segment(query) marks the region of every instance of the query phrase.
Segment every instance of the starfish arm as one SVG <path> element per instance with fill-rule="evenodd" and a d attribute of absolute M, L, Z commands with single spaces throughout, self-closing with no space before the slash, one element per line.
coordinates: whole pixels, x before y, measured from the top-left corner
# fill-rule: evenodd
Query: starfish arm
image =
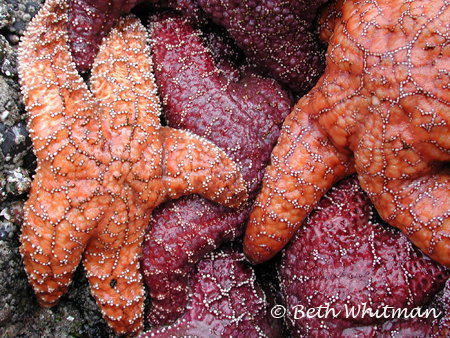
<path fill-rule="evenodd" d="M 448 168 L 439 172 L 432 172 L 414 179 L 388 180 L 384 178 L 374 176 L 366 172 L 359 174 L 361 185 L 367 191 L 380 215 L 391 225 L 400 229 L 413 243 L 434 260 L 450 268 L 450 200 L 442 197 L 447 195 L 450 190 L 450 172 Z M 378 190 L 379 184 L 382 180 L 386 181 L 382 191 Z"/>
<path fill-rule="evenodd" d="M 67 289 L 73 273 L 79 262 L 91 230 L 95 225 L 95 218 L 77 207 L 82 200 L 92 203 L 97 199 L 94 195 L 100 185 L 95 176 L 99 171 L 90 169 L 97 160 L 87 152 L 95 147 L 98 139 L 98 125 L 93 108 L 95 104 L 86 86 L 76 71 L 67 47 L 66 16 L 66 5 L 64 1 L 48 1 L 37 15 L 30 25 L 20 44 L 19 57 L 19 72 L 24 98 L 29 116 L 28 128 L 33 142 L 38 164 L 29 197 L 25 205 L 24 222 L 21 237 L 21 253 L 24 259 L 25 269 L 42 306 L 53 306 Z"/>
<path fill-rule="evenodd" d="M 91 286 L 91 290 L 108 324 L 118 334 L 134 335 L 143 330 L 144 292 L 142 277 L 138 266 L 142 251 L 141 247 L 151 211 L 162 199 L 160 191 L 165 189 L 160 183 L 161 171 L 160 167 L 161 145 L 158 132 L 160 107 L 156 92 L 147 42 L 146 30 L 137 18 L 131 15 L 120 20 L 103 41 L 94 62 L 91 79 L 92 92 L 99 103 L 106 151 L 111 156 L 103 175 L 102 183 L 105 193 L 111 198 L 104 210 L 95 233 L 85 250 L 83 262 Z"/>
<path fill-rule="evenodd" d="M 426 133 L 422 130 L 424 126 L 417 128 L 399 129 L 396 123 L 386 125 L 385 120 L 397 121 L 406 120 L 412 113 L 405 114 L 404 110 L 394 109 L 388 103 L 377 107 L 377 114 L 371 115 L 367 123 L 369 127 L 363 132 L 355 154 L 355 164 L 361 186 L 368 194 L 381 217 L 391 225 L 399 229 L 408 236 L 411 241 L 434 260 L 450 268 L 450 200 L 447 196 L 450 189 L 450 170 L 446 164 L 450 159 L 450 154 L 448 150 L 448 141 L 441 137 L 448 134 L 448 118 L 443 118 Z M 418 111 L 425 100 L 420 98 L 417 103 L 410 105 Z M 443 106 L 444 112 L 434 109 L 444 117 L 448 108 Z M 438 143 L 445 143 L 445 147 Z"/>
<path fill-rule="evenodd" d="M 114 196 L 108 208 L 104 212 L 97 228 L 96 236 L 92 237 L 85 251 L 83 261 L 87 276 L 91 285 L 91 291 L 97 302 L 107 323 L 118 334 L 135 335 L 143 330 L 144 299 L 144 290 L 139 261 L 142 254 L 142 244 L 149 219 L 151 211 L 141 204 L 133 190 L 129 186 L 125 186 L 120 192 L 119 196 Z"/>
<path fill-rule="evenodd" d="M 115 159 L 126 159 L 135 163 L 139 161 L 154 136 L 155 128 L 159 127 L 160 103 L 158 98 L 147 39 L 147 33 L 145 28 L 136 17 L 131 15 L 120 19 L 118 23 L 103 41 L 93 66 L 91 80 L 92 93 L 99 102 L 101 108 L 102 128 L 108 150 Z M 157 156 L 153 152 L 150 156 Z"/>
<path fill-rule="evenodd" d="M 320 199 L 333 184 L 353 171 L 352 158 L 343 154 L 332 144 L 327 135 L 318 122 L 309 116 L 302 107 L 308 104 L 307 97 L 301 99 L 284 123 L 278 142 L 272 153 L 271 163 L 266 170 L 263 182 L 263 187 L 255 202 L 246 231 L 244 242 L 244 251 L 249 260 L 256 264 L 261 263 L 275 256 L 287 243 L 301 224 L 304 219 Z"/>
<path fill-rule="evenodd" d="M 24 222 L 21 235 L 21 246 L 20 250 L 24 260 L 25 269 L 41 306 L 50 307 L 56 304 L 61 296 L 66 292 L 75 270 L 79 264 L 83 252 L 93 230 L 97 226 L 98 218 L 102 212 L 102 204 L 106 202 L 104 196 L 90 196 L 91 187 L 88 181 L 79 181 L 72 186 L 68 187 L 54 179 L 53 173 L 45 166 L 41 166 L 35 176 L 28 200 L 25 205 Z M 77 191 L 84 191 L 83 194 L 76 194 Z M 78 207 L 82 202 L 84 207 Z"/>
<path fill-rule="evenodd" d="M 165 127 L 161 127 L 161 131 L 165 152 L 163 162 L 163 166 L 164 170 L 163 179 L 168 198 L 173 199 L 190 194 L 198 194 L 206 198 L 229 207 L 237 207 L 247 200 L 247 193 L 244 181 L 236 165 L 225 152 L 211 142 L 190 132 Z"/>
<path fill-rule="evenodd" d="M 67 149 L 66 153 L 87 151 L 101 139 L 99 134 L 100 126 L 95 112 L 97 108 L 96 103 L 83 80 L 76 70 L 75 65 L 72 60 L 67 43 L 67 3 L 63 0 L 53 0 L 47 2 L 30 24 L 20 44 L 18 60 L 19 64 L 19 75 L 27 111 L 29 115 L 28 127 L 38 161 L 54 157 L 62 149 Z"/>

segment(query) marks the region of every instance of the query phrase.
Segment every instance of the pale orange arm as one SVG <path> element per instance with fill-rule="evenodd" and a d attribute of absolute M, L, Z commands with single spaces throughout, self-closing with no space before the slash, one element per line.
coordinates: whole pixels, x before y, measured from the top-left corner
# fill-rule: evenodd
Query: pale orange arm
<path fill-rule="evenodd" d="M 208 199 L 229 207 L 239 207 L 247 198 L 246 185 L 234 161 L 221 149 L 209 141 L 190 132 L 163 127 L 162 126 L 161 133 L 165 151 L 163 162 L 164 172 L 163 181 L 166 187 L 167 194 L 168 198 L 173 199 L 190 194 L 198 194 Z"/>
<path fill-rule="evenodd" d="M 95 180 L 96 171 L 87 170 L 94 161 L 84 152 L 97 142 L 99 126 L 94 110 L 95 105 L 91 95 L 71 60 L 67 44 L 66 13 L 66 1 L 51 1 L 46 3 L 30 25 L 20 44 L 19 55 L 19 74 L 29 119 L 28 126 L 37 158 L 38 166 L 28 200 L 25 205 L 24 224 L 21 236 L 21 251 L 30 281 L 42 306 L 53 306 L 66 291 L 72 275 L 79 263 L 91 229 L 95 226 L 94 215 L 79 210 L 73 207 L 90 198 L 100 183 Z M 84 132 L 82 126 L 89 126 L 90 133 Z M 75 192 L 82 191 L 82 195 Z"/>
<path fill-rule="evenodd" d="M 266 170 L 262 190 L 255 203 L 247 228 L 244 241 L 244 251 L 248 259 L 255 264 L 261 263 L 273 257 L 286 245 L 307 215 L 331 186 L 340 179 L 353 172 L 352 157 L 341 154 L 331 142 L 325 132 L 316 120 L 311 119 L 302 107 L 308 102 L 306 98 L 302 98 L 291 113 L 286 119 L 277 144 L 272 153 L 271 163 Z"/>

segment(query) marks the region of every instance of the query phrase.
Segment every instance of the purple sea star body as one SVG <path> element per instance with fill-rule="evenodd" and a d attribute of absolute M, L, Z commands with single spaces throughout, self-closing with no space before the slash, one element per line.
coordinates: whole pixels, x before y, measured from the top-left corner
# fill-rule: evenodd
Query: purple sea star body
<path fill-rule="evenodd" d="M 283 252 L 279 272 L 284 302 L 287 308 L 287 322 L 294 337 L 371 337 L 389 333 L 402 332 L 409 337 L 429 337 L 428 333 L 437 332 L 442 318 L 446 313 L 439 307 L 430 308 L 430 314 L 426 315 L 427 305 L 444 286 L 450 275 L 450 270 L 432 260 L 411 244 L 405 235 L 381 221 L 368 197 L 361 188 L 355 175 L 342 180 L 323 197 Z M 309 316 L 303 315 L 310 309 L 316 309 L 315 315 Z M 419 316 L 417 308 L 424 314 Z M 407 320 L 402 319 L 407 314 Z M 400 316 L 400 310 L 404 315 Z"/>
<path fill-rule="evenodd" d="M 176 15 L 167 15 L 152 19 L 151 29 L 152 53 L 157 84 L 159 88 L 168 125 L 172 127 L 186 129 L 210 140 L 224 149 L 240 168 L 250 197 L 255 196 L 262 180 L 264 169 L 279 133 L 279 126 L 290 109 L 292 102 L 290 95 L 274 80 L 258 76 L 246 69 L 230 68 L 231 64 L 221 57 L 218 63 L 225 66 L 226 70 L 217 67 L 209 49 L 205 47 L 200 31 L 194 29 L 186 19 Z M 173 321 L 184 312 L 188 294 L 188 273 L 196 262 L 208 252 L 218 247 L 222 242 L 234 239 L 241 234 L 251 207 L 251 202 L 236 210 L 220 206 L 197 196 L 189 196 L 178 201 L 174 201 L 160 207 L 153 213 L 144 245 L 143 264 L 144 278 L 150 290 L 152 301 L 149 319 L 152 324 L 159 325 Z M 218 40 L 209 35 L 208 41 L 214 40 L 214 46 L 220 50 L 227 50 Z"/>
<path fill-rule="evenodd" d="M 189 308 L 182 318 L 178 319 L 174 324 L 160 328 L 154 328 L 144 334 L 140 338 L 199 337 L 268 338 L 277 338 L 285 336 L 281 320 L 273 318 L 270 313 L 270 309 L 273 304 L 268 304 L 267 297 L 258 281 L 252 268 L 245 260 L 244 255 L 233 246 L 226 246 L 207 254 L 195 267 L 190 274 L 190 284 L 191 288 Z"/>
<path fill-rule="evenodd" d="M 258 65 L 268 74 L 285 85 L 293 89 L 301 95 L 307 93 L 315 84 L 324 71 L 325 65 L 325 46 L 320 44 L 317 36 L 314 31 L 314 22 L 318 8 L 327 0 L 306 0 L 296 1 L 272 0 L 252 1 L 230 0 L 198 0 L 199 4 L 214 22 L 225 27 L 251 61 Z"/>
<path fill-rule="evenodd" d="M 117 22 L 120 16 L 131 11 L 132 8 L 141 3 L 151 4 L 156 8 L 170 8 L 201 22 L 201 12 L 198 7 L 197 3 L 193 0 L 117 0 L 113 1 L 105 0 L 71 0 L 69 4 L 69 10 L 68 29 L 72 55 L 79 71 L 84 72 L 88 71 L 91 67 L 99 46 L 104 37 Z"/>

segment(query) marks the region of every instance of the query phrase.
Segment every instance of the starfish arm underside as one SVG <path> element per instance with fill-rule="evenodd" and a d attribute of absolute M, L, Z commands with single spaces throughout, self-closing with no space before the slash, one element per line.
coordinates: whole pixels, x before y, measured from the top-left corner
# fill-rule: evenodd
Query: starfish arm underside
<path fill-rule="evenodd" d="M 352 158 L 340 153 L 328 138 L 325 132 L 316 120 L 310 118 L 302 108 L 302 99 L 286 119 L 277 144 L 272 153 L 271 163 L 266 170 L 262 190 L 255 202 L 246 231 L 244 242 L 244 251 L 248 259 L 256 264 L 261 263 L 275 256 L 287 243 L 312 209 L 335 182 L 353 172 Z"/>
<path fill-rule="evenodd" d="M 163 165 L 164 169 L 163 180 L 168 198 L 175 199 L 187 194 L 198 194 L 208 199 L 229 207 L 238 207 L 247 200 L 247 196 L 246 185 L 236 165 L 225 152 L 208 140 L 186 131 L 163 127 L 161 127 L 161 134 L 165 151 Z"/>

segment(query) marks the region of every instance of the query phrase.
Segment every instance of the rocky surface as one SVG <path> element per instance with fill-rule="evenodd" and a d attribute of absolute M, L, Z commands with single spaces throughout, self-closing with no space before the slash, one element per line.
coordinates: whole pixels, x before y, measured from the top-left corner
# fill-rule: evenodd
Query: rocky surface
<path fill-rule="evenodd" d="M 27 279 L 19 252 L 19 244 L 17 238 L 9 241 L 0 240 L 0 336 L 5 338 L 14 337 L 56 337 L 60 338 L 67 337 L 114 337 L 108 333 L 106 323 L 103 322 L 94 300 L 90 296 L 88 284 L 83 272 L 79 271 L 77 275 L 77 288 L 72 290 L 56 307 L 50 309 L 42 308 L 36 303 L 34 293 Z"/>

